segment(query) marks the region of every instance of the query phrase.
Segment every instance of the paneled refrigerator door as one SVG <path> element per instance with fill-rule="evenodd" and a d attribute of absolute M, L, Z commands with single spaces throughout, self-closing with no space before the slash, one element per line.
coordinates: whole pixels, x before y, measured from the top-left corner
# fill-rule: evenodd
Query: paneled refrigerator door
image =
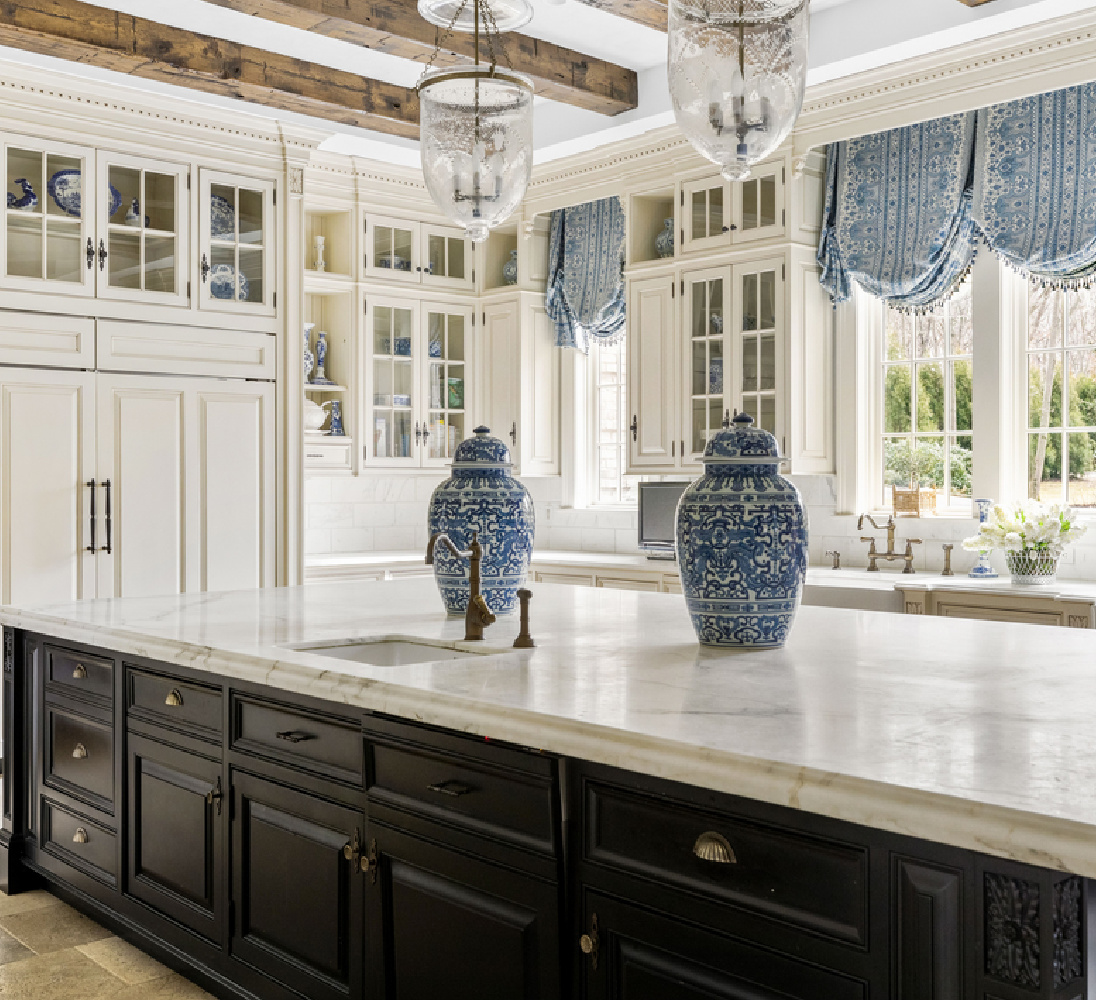
<path fill-rule="evenodd" d="M 91 373 L 0 368 L 0 599 L 5 604 L 49 604 L 96 597 L 95 565 L 99 549 L 105 540 L 101 515 L 103 492 L 95 480 L 95 442 L 94 377 Z"/>
<path fill-rule="evenodd" d="M 98 269 L 98 296 L 185 306 L 188 302 L 188 233 L 189 229 L 188 166 L 150 159 L 99 152 L 97 173 L 100 190 L 96 203 L 99 239 L 104 243 L 105 258 Z"/>
<path fill-rule="evenodd" d="M 10 135 L 2 140 L 6 186 L 3 233 L 0 239 L 0 281 L 8 288 L 90 296 L 95 293 L 95 273 L 102 258 L 95 240 L 94 214 L 95 182 L 95 155 L 90 149 Z"/>
<path fill-rule="evenodd" d="M 200 243 L 198 254 L 199 305 L 205 309 L 237 314 L 274 315 L 275 269 L 274 182 L 202 169 L 200 173 L 199 197 Z"/>

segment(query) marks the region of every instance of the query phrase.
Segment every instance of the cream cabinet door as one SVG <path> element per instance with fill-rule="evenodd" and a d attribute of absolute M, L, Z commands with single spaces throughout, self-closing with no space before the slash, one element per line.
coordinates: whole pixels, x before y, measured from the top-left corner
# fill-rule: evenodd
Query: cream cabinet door
<path fill-rule="evenodd" d="M 631 421 L 628 431 L 630 474 L 642 474 L 659 469 L 674 469 L 680 467 L 680 451 L 678 435 L 678 404 L 675 325 L 674 320 L 674 275 L 634 281 L 629 284 L 628 392 Z"/>
<path fill-rule="evenodd" d="M 727 327 L 731 312 L 732 285 L 730 265 L 689 272 L 683 275 L 682 363 L 684 376 L 680 384 L 684 406 L 681 418 L 685 441 L 684 447 L 688 462 L 698 467 L 709 439 L 722 428 L 724 419 L 730 417 L 725 374 L 733 368 L 727 347 L 728 338 Z"/>
<path fill-rule="evenodd" d="M 7 368 L 0 371 L 0 569 L 0 599 L 4 603 L 32 604 L 58 603 L 94 597 L 96 552 L 87 550 L 93 543 L 90 532 L 91 502 L 97 488 L 88 484 L 94 474 L 94 376 L 88 373 Z M 95 548 L 104 541 L 101 534 L 93 540 Z"/>
<path fill-rule="evenodd" d="M 99 561 L 98 596 L 149 596 L 179 593 L 186 589 L 186 397 L 189 379 L 102 375 L 97 376 L 97 453 L 98 479 L 111 487 L 111 528 L 106 536 L 110 547 Z"/>

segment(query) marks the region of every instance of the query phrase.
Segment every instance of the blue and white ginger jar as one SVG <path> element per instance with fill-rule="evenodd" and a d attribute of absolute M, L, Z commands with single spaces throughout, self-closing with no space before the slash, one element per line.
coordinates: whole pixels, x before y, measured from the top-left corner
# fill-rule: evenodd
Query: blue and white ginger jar
<path fill-rule="evenodd" d="M 534 539 L 534 510 L 532 500 L 524 485 L 512 475 L 510 453 L 505 443 L 491 436 L 487 426 L 475 427 L 474 436 L 460 443 L 455 451 L 451 477 L 435 488 L 428 509 L 429 533 L 444 532 L 462 550 L 470 546 L 474 529 L 483 548 L 481 567 L 481 590 L 492 613 L 505 615 L 517 609 L 517 590 L 525 585 Z M 465 614 L 469 598 L 469 561 L 455 558 L 443 545 L 435 549 L 435 577 L 448 614 Z"/>
<path fill-rule="evenodd" d="M 808 561 L 808 537 L 805 511 L 796 487 L 777 473 L 780 458 L 775 437 L 754 425 L 751 416 L 741 412 L 732 424 L 711 437 L 703 455 L 704 474 L 683 493 L 677 510 L 676 545 L 684 595 L 696 634 L 701 644 L 728 647 L 780 647 L 786 641 L 800 603 Z"/>

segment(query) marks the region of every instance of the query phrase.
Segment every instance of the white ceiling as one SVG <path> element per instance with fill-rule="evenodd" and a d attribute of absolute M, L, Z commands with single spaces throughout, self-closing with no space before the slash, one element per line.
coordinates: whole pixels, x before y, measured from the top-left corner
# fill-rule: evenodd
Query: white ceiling
<path fill-rule="evenodd" d="M 955 0 L 811 0 L 811 48 L 808 84 L 823 82 L 925 53 L 964 44 L 972 40 L 1096 6 L 1096 0 L 998 0 L 973 9 Z M 636 70 L 639 78 L 639 108 L 612 118 L 539 98 L 535 108 L 535 143 L 538 163 L 590 149 L 673 121 L 665 77 L 665 35 L 609 14 L 576 0 L 551 5 L 547 0 L 531 0 L 536 14 L 523 32 Z M 405 86 L 413 86 L 422 72 L 421 64 L 364 49 L 345 42 L 263 20 L 196 0 L 96 0 L 98 5 Z M 0 48 L 0 58 L 52 67 L 59 72 L 106 80 L 139 90 L 173 93 L 193 103 L 238 108 L 281 118 L 298 117 L 85 66 Z M 417 142 L 311 119 L 309 123 L 334 133 L 323 147 L 394 163 L 418 165 Z"/>

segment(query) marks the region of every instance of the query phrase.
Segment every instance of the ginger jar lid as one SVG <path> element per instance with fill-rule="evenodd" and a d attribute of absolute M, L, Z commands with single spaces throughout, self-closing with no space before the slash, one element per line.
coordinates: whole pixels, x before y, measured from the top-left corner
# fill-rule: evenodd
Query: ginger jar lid
<path fill-rule="evenodd" d="M 490 429 L 482 425 L 474 428 L 473 437 L 466 439 L 459 444 L 454 453 L 453 469 L 510 469 L 512 465 L 509 449 L 501 440 L 490 436 Z"/>
<path fill-rule="evenodd" d="M 733 421 L 714 434 L 707 443 L 702 459 L 705 464 L 778 464 L 782 461 L 776 439 L 771 433 L 755 425 L 752 416 L 744 412 L 739 412 Z"/>

